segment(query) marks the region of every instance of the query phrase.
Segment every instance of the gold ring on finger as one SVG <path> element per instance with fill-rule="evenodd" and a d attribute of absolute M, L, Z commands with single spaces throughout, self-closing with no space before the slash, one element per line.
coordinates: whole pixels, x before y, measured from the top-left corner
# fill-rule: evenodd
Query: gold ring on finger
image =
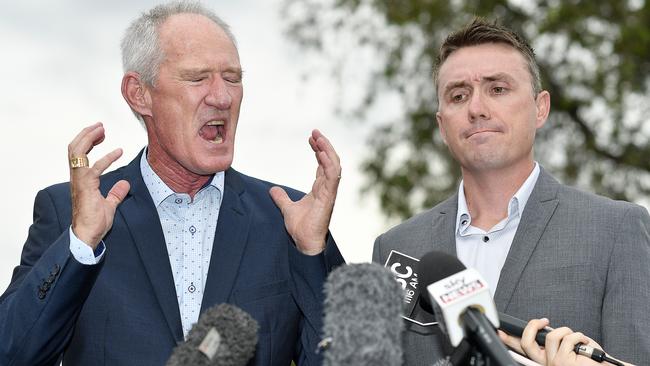
<path fill-rule="evenodd" d="M 69 164 L 71 169 L 74 169 L 84 167 L 88 167 L 89 165 L 89 161 L 87 157 L 88 156 L 83 156 L 79 157 L 71 157 L 69 160 Z"/>

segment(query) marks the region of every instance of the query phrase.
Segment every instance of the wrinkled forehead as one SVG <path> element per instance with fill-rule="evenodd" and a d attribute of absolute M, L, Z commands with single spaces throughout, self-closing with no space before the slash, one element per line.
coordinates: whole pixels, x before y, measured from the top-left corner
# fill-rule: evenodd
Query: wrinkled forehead
<path fill-rule="evenodd" d="M 530 83 L 533 81 L 529 71 L 527 62 L 524 56 L 514 48 L 506 44 L 496 43 L 487 43 L 474 46 L 463 47 L 451 53 L 441 66 L 439 70 L 437 82 L 437 88 L 439 93 L 443 90 L 447 84 L 451 83 L 468 82 L 466 83 L 478 82 L 494 75 L 509 75 L 514 81 Z"/>
<path fill-rule="evenodd" d="M 160 26 L 158 30 L 158 39 L 162 50 L 164 51 L 166 58 L 174 58 L 193 55 L 198 55 L 202 52 L 218 52 L 225 55 L 229 55 L 239 61 L 238 52 L 233 42 L 222 28 L 210 19 L 202 15 L 185 13 L 187 14 L 178 14 L 171 16 L 164 22 Z"/>

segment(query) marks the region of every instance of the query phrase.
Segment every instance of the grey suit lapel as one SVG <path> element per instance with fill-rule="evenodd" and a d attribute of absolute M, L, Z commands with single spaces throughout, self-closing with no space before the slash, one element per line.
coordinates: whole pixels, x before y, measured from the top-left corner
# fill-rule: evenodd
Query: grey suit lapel
<path fill-rule="evenodd" d="M 452 255 L 456 256 L 455 233 L 456 220 L 458 200 L 458 196 L 457 194 L 444 201 L 433 209 L 434 216 L 432 222 L 432 235 L 430 243 L 433 243 L 433 250 L 439 250 Z M 428 252 L 432 248 L 427 248 L 424 252 Z"/>
<path fill-rule="evenodd" d="M 499 311 L 505 311 L 514 293 L 515 289 L 528 262 L 558 204 L 557 193 L 560 184 L 542 168 L 537 182 L 525 207 L 516 233 L 504 265 L 501 271 L 499 280 L 495 294 L 495 302 Z"/>

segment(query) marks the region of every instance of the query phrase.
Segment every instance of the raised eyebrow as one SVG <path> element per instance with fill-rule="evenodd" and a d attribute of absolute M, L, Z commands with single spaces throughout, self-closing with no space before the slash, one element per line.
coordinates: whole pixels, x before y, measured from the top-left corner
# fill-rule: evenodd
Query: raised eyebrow
<path fill-rule="evenodd" d="M 454 82 L 449 82 L 446 86 L 445 84 L 444 93 L 442 94 L 447 94 L 452 90 L 458 88 L 468 87 L 470 85 L 465 81 L 452 81 Z"/>
<path fill-rule="evenodd" d="M 504 81 L 508 83 L 513 83 L 515 79 L 511 76 L 505 73 L 497 73 L 497 74 L 486 76 L 482 78 L 483 80 L 488 82 L 497 81 Z"/>

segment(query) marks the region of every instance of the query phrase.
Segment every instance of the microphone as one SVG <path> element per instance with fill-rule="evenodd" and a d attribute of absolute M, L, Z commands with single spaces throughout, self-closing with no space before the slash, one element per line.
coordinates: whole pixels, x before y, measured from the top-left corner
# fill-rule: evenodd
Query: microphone
<path fill-rule="evenodd" d="M 620 361 L 610 357 L 607 353 L 602 350 L 580 343 L 579 343 L 574 346 L 574 353 L 584 356 L 601 363 L 606 361 L 614 365 L 623 365 Z M 522 337 L 524 329 L 527 325 L 526 321 L 519 319 L 503 313 L 499 313 L 499 318 L 501 322 L 500 329 L 509 334 L 520 338 Z M 545 344 L 546 337 L 550 330 L 545 328 L 538 331 L 535 337 L 535 340 L 538 345 L 544 346 Z"/>
<path fill-rule="evenodd" d="M 417 308 L 423 308 L 422 298 L 427 296 L 421 296 L 418 275 L 416 271 L 418 267 L 419 259 L 413 257 L 395 250 L 391 250 L 383 267 L 390 269 L 395 279 L 400 285 L 404 291 L 403 302 L 403 311 L 402 318 L 408 321 L 425 327 L 439 324 L 433 318 L 433 310 L 424 308 L 425 312 L 418 312 Z"/>
<path fill-rule="evenodd" d="M 429 300 L 428 295 L 421 295 L 418 283 L 418 270 L 420 260 L 408 255 L 392 249 L 383 267 L 389 268 L 393 274 L 395 279 L 402 287 L 405 291 L 404 298 L 404 309 L 403 318 L 414 323 L 425 326 L 439 324 L 435 321 L 423 323 L 414 318 L 415 310 L 418 305 L 424 312 L 433 316 L 434 311 Z M 499 329 L 509 334 L 520 337 L 523 333 L 523 329 L 527 326 L 527 322 L 504 313 L 499 312 L 498 315 L 500 323 Z M 446 269 L 442 273 L 438 274 L 436 278 L 446 277 L 452 274 L 463 270 L 465 267 L 452 266 L 453 268 Z M 537 344 L 544 345 L 546 335 L 550 331 L 547 329 L 541 329 L 536 336 Z"/>
<path fill-rule="evenodd" d="M 188 333 L 186 340 L 175 348 L 166 366 L 244 366 L 253 357 L 257 341 L 258 324 L 249 314 L 235 306 L 223 303 L 207 309 Z"/>
<path fill-rule="evenodd" d="M 475 269 L 467 269 L 456 257 L 441 252 L 433 251 L 426 254 L 420 261 L 418 270 L 421 282 L 427 289 L 437 319 L 445 319 L 441 323 L 443 329 L 448 335 L 453 346 L 458 346 L 464 338 L 469 340 L 472 345 L 489 357 L 498 365 L 517 365 L 498 336 L 495 330 L 499 325 L 499 320 L 497 311 L 486 282 Z"/>
<path fill-rule="evenodd" d="M 360 263 L 341 266 L 331 272 L 324 286 L 325 295 L 324 310 L 325 314 L 323 332 L 325 337 L 319 344 L 319 350 L 324 352 L 324 366 L 397 366 L 402 365 L 401 335 L 403 324 L 401 317 L 403 292 L 400 286 L 394 279 L 390 271 L 375 263 Z"/>
<path fill-rule="evenodd" d="M 521 338 L 523 334 L 524 328 L 527 326 L 527 322 L 504 313 L 499 313 L 500 324 L 499 328 L 506 333 Z M 546 335 L 551 331 L 545 328 L 538 331 L 535 337 L 537 344 L 544 346 L 545 344 Z"/>

